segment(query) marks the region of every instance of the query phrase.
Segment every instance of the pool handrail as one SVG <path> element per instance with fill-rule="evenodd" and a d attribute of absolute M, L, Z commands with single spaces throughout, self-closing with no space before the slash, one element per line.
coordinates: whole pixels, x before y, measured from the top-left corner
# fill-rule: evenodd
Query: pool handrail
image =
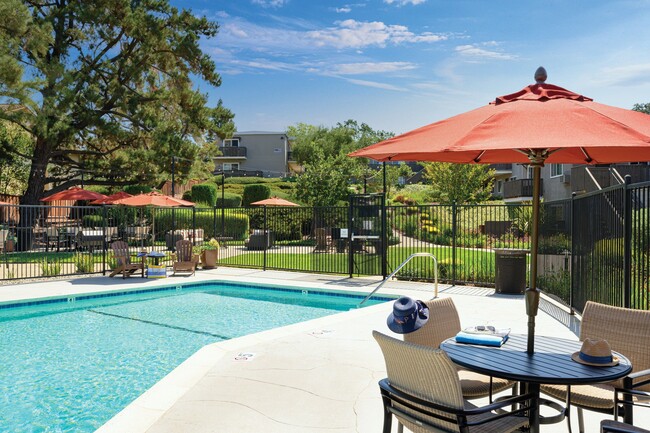
<path fill-rule="evenodd" d="M 406 260 L 405 260 L 388 276 L 384 280 L 380 282 L 378 286 L 359 303 L 357 307 L 360 307 L 378 291 L 384 284 L 401 270 L 409 261 L 415 257 L 431 257 L 434 262 L 434 282 L 435 286 L 434 293 L 434 299 L 438 297 L 438 265 L 436 257 L 433 254 L 424 252 L 412 253 Z"/>

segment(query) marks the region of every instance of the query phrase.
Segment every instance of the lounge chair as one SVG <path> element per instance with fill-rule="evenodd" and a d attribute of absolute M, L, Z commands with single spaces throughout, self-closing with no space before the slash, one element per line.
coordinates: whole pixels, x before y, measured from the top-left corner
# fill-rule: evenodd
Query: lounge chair
<path fill-rule="evenodd" d="M 332 239 L 330 235 L 328 235 L 328 231 L 324 228 L 316 228 L 314 231 L 315 241 L 316 239 L 316 244 L 313 252 L 324 252 L 326 253 L 331 251 L 334 249 L 334 245 Z"/>
<path fill-rule="evenodd" d="M 110 274 L 109 278 L 121 273 L 123 278 L 129 277 L 139 270 L 143 279 L 145 275 L 144 270 L 144 260 L 142 260 L 138 263 L 132 263 L 127 243 L 123 241 L 114 241 L 111 245 L 116 262 L 116 266 Z"/>
<path fill-rule="evenodd" d="M 589 301 L 586 305 L 583 314 L 580 335 L 580 340 L 591 339 L 606 339 L 612 350 L 621 353 L 629 359 L 633 366 L 633 372 L 621 381 L 595 385 L 579 385 L 570 387 L 570 404 L 578 408 L 579 431 L 584 433 L 583 409 L 623 416 L 626 423 L 632 424 L 632 405 L 617 404 L 614 388 L 625 388 L 630 396 L 632 404 L 650 401 L 650 347 L 647 342 L 650 335 L 650 311 L 636 310 L 610 306 Z M 541 391 L 560 400 L 567 400 L 568 390 L 566 386 L 556 385 L 541 385 Z"/>
<path fill-rule="evenodd" d="M 177 241 L 175 246 L 176 250 L 173 256 L 173 276 L 178 272 L 187 273 L 190 275 L 194 275 L 196 267 L 199 262 L 199 255 L 193 253 L 193 243 L 189 240 L 182 239 Z"/>
<path fill-rule="evenodd" d="M 460 319 L 453 300 L 449 297 L 436 299 L 425 302 L 429 309 L 429 320 L 419 329 L 404 335 L 404 341 L 416 344 L 432 347 L 437 349 L 443 341 L 454 336 L 461 330 Z M 514 391 L 515 382 L 500 378 L 492 378 L 482 374 L 459 368 L 458 373 L 462 391 L 463 397 L 467 399 L 473 399 L 487 397 L 492 401 L 493 394 L 512 388 Z"/>
<path fill-rule="evenodd" d="M 383 433 L 391 432 L 393 414 L 401 424 L 414 432 L 461 432 L 502 433 L 515 431 L 529 423 L 523 412 L 530 409 L 531 394 L 509 397 L 501 401 L 482 407 L 477 407 L 463 398 L 456 366 L 444 351 L 430 347 L 404 342 L 373 330 L 373 336 L 380 346 L 383 353 L 388 377 L 379 382 L 384 410 L 384 418 Z M 507 414 L 494 412 L 503 410 L 509 407 L 518 407 Z"/>

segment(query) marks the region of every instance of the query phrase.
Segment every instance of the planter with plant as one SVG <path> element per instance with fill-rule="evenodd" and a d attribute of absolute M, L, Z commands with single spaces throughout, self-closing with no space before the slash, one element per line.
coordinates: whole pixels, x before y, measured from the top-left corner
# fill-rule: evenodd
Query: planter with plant
<path fill-rule="evenodd" d="M 200 255 L 203 270 L 204 269 L 212 269 L 216 267 L 216 263 L 218 259 L 218 254 L 220 246 L 219 242 L 214 238 L 212 238 L 207 242 L 200 246 L 194 247 Z"/>

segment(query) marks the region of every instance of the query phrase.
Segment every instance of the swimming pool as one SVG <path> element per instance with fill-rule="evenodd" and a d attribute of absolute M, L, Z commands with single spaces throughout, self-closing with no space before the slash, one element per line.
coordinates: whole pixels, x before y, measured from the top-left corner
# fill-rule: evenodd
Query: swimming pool
<path fill-rule="evenodd" d="M 139 291 L 72 297 L 0 306 L 0 424 L 0 431 L 25 432 L 92 432 L 199 349 L 208 344 L 328 315 L 355 308 L 363 296 L 344 292 L 331 292 L 222 283 L 201 283 Z M 374 298 L 369 304 L 388 301 L 388 298 Z"/>

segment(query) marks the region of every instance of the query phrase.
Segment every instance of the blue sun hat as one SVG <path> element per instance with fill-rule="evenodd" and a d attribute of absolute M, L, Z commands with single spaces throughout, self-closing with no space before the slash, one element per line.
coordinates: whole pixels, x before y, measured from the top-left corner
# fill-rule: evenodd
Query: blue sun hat
<path fill-rule="evenodd" d="M 393 303 L 393 312 L 387 317 L 387 325 L 391 331 L 401 334 L 405 334 L 415 331 L 427 322 L 429 315 L 429 308 L 421 301 L 416 301 L 408 297 L 402 297 Z"/>

